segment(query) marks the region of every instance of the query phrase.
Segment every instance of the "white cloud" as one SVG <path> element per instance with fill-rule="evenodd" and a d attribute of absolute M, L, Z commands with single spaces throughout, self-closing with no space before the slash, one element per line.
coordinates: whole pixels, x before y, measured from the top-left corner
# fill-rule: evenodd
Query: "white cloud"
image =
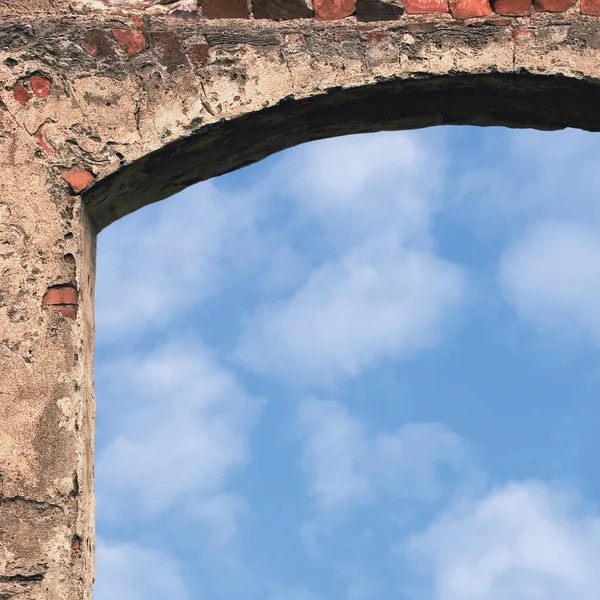
<path fill-rule="evenodd" d="M 110 543 L 98 538 L 96 545 L 96 583 L 94 589 L 94 600 L 165 600 L 188 600 L 188 595 L 178 563 L 172 558 L 160 551 L 144 548 L 132 543 Z"/>
<path fill-rule="evenodd" d="M 227 544 L 232 541 L 237 531 L 237 520 L 241 512 L 245 511 L 246 507 L 246 503 L 242 497 L 231 494 L 218 494 L 200 501 L 189 508 L 190 513 L 206 525 L 211 534 L 212 543 L 217 546 L 222 546 Z"/>
<path fill-rule="evenodd" d="M 192 495 L 195 503 L 221 493 L 228 475 L 248 459 L 248 434 L 261 407 L 261 401 L 247 395 L 237 384 L 230 374 L 213 361 L 202 346 L 196 341 L 180 340 L 143 355 L 127 357 L 103 368 L 103 373 L 114 381 L 112 393 L 122 403 L 134 403 L 135 409 L 123 422 L 119 432 L 100 453 L 97 465 L 99 488 L 99 503 L 109 499 L 113 510 L 126 505 L 134 509 L 139 506 L 149 515 L 165 510 L 185 496 Z"/>
<path fill-rule="evenodd" d="M 424 243 L 429 240 L 430 220 L 436 206 L 435 192 L 440 190 L 445 168 L 442 137 L 439 133 L 433 143 L 421 133 L 409 132 L 385 132 L 376 134 L 347 136 L 308 144 L 286 155 L 271 176 L 279 193 L 290 197 L 297 203 L 299 216 L 313 219 L 314 223 L 326 230 L 326 241 L 355 239 L 393 230 L 401 239 Z"/>
<path fill-rule="evenodd" d="M 265 308 L 250 321 L 236 353 L 243 362 L 259 371 L 322 381 L 355 376 L 378 361 L 388 358 L 402 358 L 435 345 L 448 321 L 465 300 L 465 277 L 459 268 L 428 253 L 410 250 L 398 246 L 394 240 L 386 237 L 372 240 L 353 249 L 336 261 L 329 262 L 314 271 L 302 287 L 288 300 Z"/>
<path fill-rule="evenodd" d="M 290 156 L 273 178 L 282 177 L 282 185 L 298 204 L 298 213 L 320 233 L 319 244 L 326 256 L 289 297 L 266 303 L 248 319 L 235 355 L 244 364 L 260 372 L 319 382 L 354 376 L 381 360 L 403 358 L 437 343 L 445 327 L 466 297 L 466 278 L 461 268 L 435 256 L 430 228 L 444 165 L 420 136 L 405 133 L 342 138 L 308 146 Z"/>
<path fill-rule="evenodd" d="M 363 463 L 370 453 L 369 441 L 363 423 L 349 413 L 343 405 L 337 402 L 306 400 L 300 407 L 299 421 L 300 431 L 305 445 L 302 452 L 303 467 L 309 480 L 310 492 L 320 506 L 328 511 L 349 503 L 364 502 L 371 497 L 371 485 L 368 472 L 364 469 Z"/>
<path fill-rule="evenodd" d="M 333 513 L 375 500 L 380 493 L 386 492 L 398 498 L 431 501 L 437 500 L 444 491 L 443 474 L 449 470 L 455 474 L 472 468 L 467 451 L 461 439 L 444 425 L 435 423 L 408 424 L 392 432 L 373 432 L 358 418 L 339 402 L 310 399 L 301 404 L 299 415 L 299 431 L 303 441 L 302 462 L 308 481 L 310 494 L 320 509 Z"/>
<path fill-rule="evenodd" d="M 338 574 L 345 584 L 347 600 L 368 600 L 379 596 L 383 588 L 382 582 L 373 578 L 365 573 L 364 569 L 357 565 L 339 564 L 337 567 Z"/>
<path fill-rule="evenodd" d="M 270 294 L 256 312 L 252 306 L 235 355 L 248 366 L 259 371 L 319 379 L 352 376 L 383 358 L 400 358 L 436 343 L 444 324 L 465 297 L 465 278 L 459 267 L 435 257 L 430 229 L 444 168 L 438 147 L 426 141 L 426 137 L 411 132 L 347 137 L 306 145 L 289 153 L 260 179 L 244 190 L 220 188 L 210 182 L 189 190 L 179 199 L 137 214 L 135 221 L 126 219 L 102 233 L 98 263 L 97 323 L 100 341 L 122 338 L 150 330 L 165 330 L 170 323 L 220 290 L 224 280 L 245 269 L 259 289 Z M 288 215 L 280 226 L 269 221 L 271 214 L 278 214 L 283 201 Z M 310 262 L 317 263 L 311 273 Z"/>
<path fill-rule="evenodd" d="M 245 261 L 252 248 L 253 221 L 257 214 L 257 208 L 252 197 L 237 190 L 226 193 L 210 182 L 196 186 L 185 192 L 181 196 L 140 212 L 113 225 L 101 235 L 99 243 L 96 313 L 98 334 L 103 341 L 121 338 L 149 329 L 162 330 L 184 310 L 196 307 L 219 288 L 225 269 L 230 275 L 236 264 Z M 235 248 L 245 240 L 246 253 L 238 253 Z"/>
<path fill-rule="evenodd" d="M 572 130 L 549 132 L 526 130 L 496 130 L 493 136 L 483 137 L 478 155 L 469 157 L 469 166 L 459 177 L 458 194 L 463 200 L 463 205 L 478 216 L 477 233 L 489 236 L 490 227 L 504 229 L 519 221 L 527 223 L 536 222 L 539 218 L 564 219 L 598 223 L 600 219 L 600 208 L 597 199 L 600 189 L 600 179 L 597 166 L 600 156 L 600 147 L 595 133 Z"/>
<path fill-rule="evenodd" d="M 585 600 L 597 600 L 600 582 L 600 516 L 580 504 L 575 496 L 560 487 L 536 482 L 510 484 L 496 490 L 478 502 L 467 502 L 443 515 L 422 534 L 414 537 L 405 548 L 407 555 L 433 574 L 433 600 Z"/>
<path fill-rule="evenodd" d="M 528 321 L 541 330 L 557 333 L 566 337 L 580 336 L 589 338 L 598 345 L 600 344 L 600 240 L 597 229 L 573 223 L 553 221 L 538 224 L 508 249 L 501 260 L 500 279 L 505 295 L 523 320 Z"/>

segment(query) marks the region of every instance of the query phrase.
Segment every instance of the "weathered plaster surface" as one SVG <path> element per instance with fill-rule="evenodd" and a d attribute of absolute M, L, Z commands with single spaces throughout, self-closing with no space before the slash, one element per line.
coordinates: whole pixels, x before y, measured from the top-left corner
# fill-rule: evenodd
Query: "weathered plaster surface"
<path fill-rule="evenodd" d="M 45 170 L 35 156 L 37 143 L 20 135 L 14 121 L 8 123 L 0 112 L 4 138 L 2 148 L 10 150 L 1 156 L 0 205 L 0 599 L 84 598 L 83 590 L 90 587 L 93 567 L 92 447 L 94 410 L 92 373 L 94 232 L 79 199 L 49 194 Z M 44 303 L 44 295 L 62 285 L 77 288 L 78 307 Z"/>
<path fill-rule="evenodd" d="M 319 0 L 308 4 L 310 18 L 281 20 L 250 18 L 261 2 L 247 4 L 248 19 L 205 19 L 209 5 L 36 0 L 23 7 L 23 1 L 5 0 L 0 3 L 0 381 L 0 600 L 59 600 L 90 597 L 93 574 L 93 302 L 95 233 L 120 217 L 200 181 L 260 159 L 273 152 L 307 140 L 354 132 L 455 123 L 559 128 L 571 126 L 600 131 L 600 18 L 580 14 L 582 6 L 568 1 L 558 13 L 525 8 L 527 15 L 498 17 L 497 11 L 464 21 L 449 13 L 415 14 L 397 2 L 394 20 L 358 20 L 359 12 L 348 17 L 348 0 Z M 282 17 L 280 0 L 272 0 L 261 6 L 276 18 Z"/>

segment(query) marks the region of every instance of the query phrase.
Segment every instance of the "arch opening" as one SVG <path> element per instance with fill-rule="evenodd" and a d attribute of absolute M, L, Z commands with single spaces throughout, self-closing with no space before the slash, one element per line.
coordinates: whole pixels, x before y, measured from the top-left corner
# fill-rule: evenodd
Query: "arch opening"
<path fill-rule="evenodd" d="M 362 382 L 354 393 L 348 386 L 344 391 L 353 403 L 350 407 L 339 401 L 330 388 L 321 394 L 327 398 L 301 400 L 299 414 L 293 414 L 293 418 L 300 420 L 300 439 L 286 440 L 278 447 L 274 434 L 266 444 L 272 456 L 282 456 L 281 446 L 296 444 L 304 449 L 302 468 L 295 475 L 303 482 L 306 479 L 305 497 L 310 497 L 319 511 L 346 507 L 348 501 L 354 512 L 364 510 L 363 502 L 367 505 L 367 511 L 369 508 L 369 492 L 381 496 L 390 495 L 394 503 L 406 501 L 401 492 L 396 496 L 390 492 L 390 480 L 401 481 L 404 488 L 410 488 L 409 501 L 422 502 L 422 498 L 415 500 L 410 494 L 417 488 L 429 500 L 436 495 L 428 486 L 429 479 L 410 478 L 414 473 L 403 471 L 404 463 L 400 459 L 387 471 L 381 466 L 394 449 L 405 458 L 408 453 L 419 460 L 439 460 L 442 469 L 469 474 L 461 481 L 465 486 L 459 489 L 465 512 L 454 512 L 450 506 L 440 512 L 428 529 L 422 527 L 421 534 L 409 536 L 412 543 L 407 553 L 413 558 L 422 559 L 421 565 L 426 565 L 427 577 L 431 577 L 431 588 L 437 591 L 438 597 L 444 597 L 444 590 L 458 589 L 457 595 L 468 594 L 469 583 L 480 576 L 487 576 L 491 599 L 495 593 L 506 593 L 508 589 L 514 597 L 523 590 L 523 573 L 528 583 L 537 589 L 551 589 L 556 584 L 579 600 L 588 600 L 588 590 L 594 589 L 595 577 L 594 566 L 597 555 L 597 532 L 585 524 L 598 523 L 598 510 L 594 506 L 581 507 L 561 486 L 556 486 L 540 476 L 539 480 L 526 479 L 525 474 L 531 474 L 530 463 L 545 464 L 547 469 L 554 472 L 546 461 L 549 457 L 544 455 L 555 443 L 565 449 L 568 445 L 567 438 L 575 439 L 578 435 L 572 431 L 564 437 L 553 428 L 564 420 L 553 421 L 557 413 L 573 415 L 575 412 L 584 430 L 585 443 L 597 447 L 593 427 L 586 427 L 586 411 L 582 403 L 575 407 L 572 406 L 573 388 L 559 384 L 561 369 L 553 361 L 556 357 L 545 355 L 543 350 L 531 343 L 539 332 L 529 330 L 525 337 L 519 337 L 519 342 L 507 340 L 507 331 L 514 334 L 510 324 L 516 315 L 509 315 L 479 297 L 485 313 L 489 310 L 491 320 L 488 325 L 498 318 L 502 326 L 498 322 L 494 334 L 479 321 L 466 327 L 474 337 L 469 342 L 469 334 L 461 340 L 470 345 L 468 356 L 461 353 L 451 342 L 446 347 L 443 360 L 436 360 L 435 351 L 424 350 L 426 367 L 421 374 L 425 373 L 425 396 L 420 396 L 418 403 L 398 386 L 387 399 L 389 401 L 384 415 L 365 414 L 367 408 L 356 399 L 366 389 L 372 393 L 367 398 L 372 399 L 383 387 L 372 381 Z M 479 158 L 481 164 L 496 169 L 489 187 L 520 212 L 515 219 L 517 226 L 509 228 L 516 230 L 516 239 L 507 239 L 506 247 L 499 253 L 522 266 L 517 271 L 506 270 L 506 292 L 520 287 L 518 294 L 532 294 L 538 303 L 533 306 L 521 305 L 518 296 L 511 301 L 512 310 L 525 319 L 537 318 L 536 325 L 543 324 L 547 313 L 538 309 L 550 299 L 556 303 L 551 307 L 559 312 L 566 307 L 567 313 L 574 307 L 568 307 L 573 297 L 570 293 L 552 297 L 552 290 L 545 287 L 544 277 L 536 282 L 540 286 L 533 290 L 527 287 L 531 284 L 532 273 L 527 273 L 527 262 L 537 248 L 538 267 L 550 263 L 550 272 L 559 274 L 554 291 L 564 288 L 569 281 L 570 266 L 552 258 L 566 256 L 575 249 L 590 251 L 593 258 L 599 252 L 597 240 L 594 240 L 593 226 L 598 223 L 598 211 L 586 202 L 581 188 L 575 193 L 568 181 L 563 181 L 562 187 L 556 185 L 562 175 L 571 172 L 574 181 L 582 181 L 582 174 L 588 181 L 593 176 L 594 164 L 600 154 L 597 145 L 589 144 L 590 138 L 575 132 L 556 134 L 556 140 L 563 140 L 564 152 L 551 150 L 546 136 L 539 135 L 536 144 L 524 144 L 525 136 L 512 147 L 513 152 L 520 145 L 523 149 L 510 157 L 515 163 L 503 162 L 511 148 L 502 142 L 502 134 L 520 135 L 528 132 L 504 132 L 489 133 L 492 143 L 482 153 L 476 145 L 469 150 Z M 277 557 L 278 565 L 283 565 L 279 572 L 284 582 L 278 582 L 281 586 L 261 590 L 257 597 L 313 598 L 312 589 L 303 589 L 293 575 L 298 573 L 300 563 L 311 562 L 303 556 L 301 560 L 295 555 L 288 562 L 283 555 Z M 540 538 L 540 531 L 552 532 L 552 540 L 593 560 L 583 562 L 584 584 L 571 579 L 569 566 L 557 565 L 544 549 L 535 543 Z M 205 353 L 192 344 L 177 349 L 157 344 L 145 363 L 146 372 L 156 373 L 157 358 L 189 367 L 189 355 L 198 352 L 203 370 L 205 368 Z M 500 481 L 504 477 L 511 480 L 490 483 L 490 487 L 477 478 L 483 474 L 478 470 L 480 466 L 471 462 L 472 455 L 465 459 L 468 453 L 462 441 L 453 436 L 457 431 L 474 443 L 491 444 L 497 453 L 493 458 L 484 452 L 485 467 L 502 474 L 498 476 Z M 431 420 L 453 420 L 453 431 L 429 426 L 406 431 L 394 426 L 404 422 L 406 414 L 425 416 Z M 274 507 L 288 506 L 295 486 L 278 486 L 273 492 L 276 501 L 265 502 L 264 518 L 266 523 L 273 519 Z M 482 256 L 488 267 L 496 267 L 496 257 L 489 251 L 487 232 L 496 232 L 488 221 L 475 235 L 486 251 L 475 254 L 473 246 L 468 248 L 478 263 Z M 327 473 L 328 460 L 337 461 L 336 474 L 345 474 L 351 479 L 349 486 L 341 491 L 327 487 L 325 478 L 332 475 Z M 342 450 L 332 458 L 331 442 L 327 437 L 327 424 L 337 432 L 341 422 L 347 436 Z M 457 257 L 465 252 L 455 247 L 466 228 L 453 230 L 452 235 L 445 235 L 451 241 L 435 239 L 444 248 L 444 255 L 451 249 L 454 261 L 460 260 Z M 484 557 L 496 552 L 511 558 L 500 565 L 499 569 L 491 574 L 486 570 Z M 540 396 L 540 412 L 523 413 L 531 400 L 532 381 L 535 380 L 535 388 L 548 393 Z M 576 302 L 582 302 L 573 314 L 585 306 L 586 319 L 598 313 L 586 300 L 586 287 L 579 288 Z M 257 468 L 268 474 L 267 477 L 290 473 L 293 469 L 283 460 L 275 466 Z M 592 400 L 596 384 L 584 391 L 587 384 L 578 380 L 572 372 L 567 378 L 577 387 L 578 393 Z M 260 548 L 253 547 L 252 555 L 260 555 L 267 547 L 276 548 L 277 536 L 269 532 L 262 538 L 264 545 Z M 593 473 L 593 460 L 575 467 L 582 462 L 573 455 L 564 460 L 569 466 L 564 468 L 580 468 L 588 473 Z M 337 280 L 328 289 L 334 295 L 336 286 L 342 291 L 338 297 L 346 296 L 351 301 L 361 299 L 355 290 L 339 285 Z M 304 150 L 305 155 L 312 155 L 312 161 L 335 156 L 336 143 L 345 139 L 332 141 L 327 151 L 316 157 L 309 148 Z M 399 369 L 401 379 L 410 380 L 409 372 L 424 367 L 418 359 Z M 189 213 L 191 202 L 181 210 L 181 222 L 206 223 L 211 228 L 212 220 L 193 219 Z M 551 207 L 546 212 L 530 215 L 532 194 L 537 202 L 541 199 Z M 392 181 L 392 190 L 412 189 L 405 172 Z M 455 589 L 448 577 L 458 567 L 469 575 L 466 580 L 458 582 Z M 352 321 L 365 324 L 373 331 L 369 318 L 380 312 L 371 308 Z M 544 224 L 540 229 L 536 221 L 563 219 L 577 224 L 573 229 L 573 223 L 560 227 Z M 157 389 L 150 390 L 157 405 L 164 406 L 164 380 Z M 125 555 L 125 548 L 110 546 L 104 539 L 101 551 L 105 556 L 112 551 Z M 394 526 L 402 530 L 402 524 L 391 518 L 384 523 L 378 533 L 383 529 L 387 535 Z M 340 582 L 349 585 L 353 580 L 347 569 L 336 572 Z M 398 409 L 396 413 L 394 400 L 401 396 L 410 406 L 405 413 Z M 344 537 L 348 530 L 334 532 L 347 546 L 358 540 L 350 535 Z M 370 159 L 372 147 L 356 143 L 353 150 L 358 157 L 363 150 Z M 451 377 L 456 369 L 474 385 L 462 385 Z M 455 159 L 449 170 L 458 174 L 465 151 Z M 381 381 L 393 386 L 393 378 L 385 368 L 379 374 Z M 242 240 L 235 236 L 235 251 L 245 256 L 247 253 Z M 162 264 L 172 271 L 173 255 L 163 249 L 156 252 L 170 257 Z M 530 554 L 523 555 L 520 550 L 524 538 L 534 546 Z M 531 435 L 539 436 L 543 442 L 540 447 L 526 446 Z M 131 553 L 132 560 L 149 558 L 138 547 Z M 387 558 L 398 570 L 399 555 L 391 551 Z M 364 574 L 381 574 L 377 569 L 380 565 L 368 564 Z M 480 344 L 485 338 L 495 341 L 485 347 L 491 352 L 485 357 Z M 434 143 L 425 164 L 437 163 Z M 316 344 L 309 349 L 327 358 L 327 350 Z M 218 206 L 223 197 L 199 197 L 197 204 L 208 199 Z M 130 247 L 141 244 L 136 235 L 115 235 L 115 238 L 129 237 L 134 240 Z M 482 428 L 473 422 L 469 425 L 469 415 L 485 420 Z M 235 507 L 226 502 L 232 498 L 220 498 L 223 508 L 235 511 Z M 595 266 L 588 261 L 580 261 L 589 267 L 588 274 L 598 273 Z M 309 333 L 306 337 L 311 337 L 313 330 L 305 321 L 301 329 Z M 379 548 L 368 546 L 368 538 L 361 539 L 375 556 Z M 361 485 L 365 477 L 370 480 L 366 495 Z M 382 222 L 388 225 L 392 223 L 384 209 Z M 294 543 L 301 547 L 306 540 L 298 535 Z M 181 239 L 194 228 L 182 232 L 173 227 Z M 269 252 L 266 262 L 272 264 L 276 253 Z M 423 301 L 434 288 L 423 288 Z M 347 344 L 340 344 L 340 355 L 347 353 Z M 462 409 L 457 411 L 449 399 L 459 402 Z M 366 237 L 377 237 L 377 230 L 369 230 Z M 515 182 L 514 186 L 498 186 L 498 182 Z M 599 491 L 590 479 L 594 499 Z M 580 212 L 575 205 L 580 202 L 588 212 Z M 562 535 L 574 529 L 580 533 L 576 536 Z M 378 299 L 388 300 L 390 294 L 377 294 Z M 564 322 L 564 315 L 553 315 L 558 317 L 554 324 Z M 435 482 L 446 486 L 447 480 L 443 478 L 447 473 Z M 567 193 L 571 194 L 563 210 L 562 201 Z M 309 363 L 311 351 L 300 355 Z M 147 429 L 139 437 L 145 442 L 148 439 Z M 98 576 L 104 578 L 110 574 L 105 568 Z M 214 304 L 210 308 L 221 310 L 221 301 Z M 378 181 L 379 174 L 369 180 L 370 185 Z M 346 472 L 343 471 L 349 455 L 350 466 Z M 215 515 L 204 505 L 205 515 Z M 378 282 L 385 282 L 386 277 L 372 278 Z M 373 198 L 382 200 L 383 194 L 373 194 Z M 541 291 L 547 296 L 535 298 L 535 294 Z M 172 547 L 175 543 L 174 536 L 168 536 Z M 253 487 L 264 489 L 264 479 L 261 479 L 261 485 Z M 506 438 L 510 436 L 511 444 L 506 448 Z M 163 240 L 171 238 L 168 235 L 157 236 Z M 381 515 L 384 511 L 377 507 L 374 511 Z M 489 376 L 488 388 L 482 381 Z M 439 273 L 435 273 L 437 281 L 443 280 Z M 548 253 L 555 246 L 557 255 Z M 222 313 L 210 318 L 218 321 Z M 329 233 L 333 233 L 334 225 L 330 223 Z M 224 218 L 219 220 L 223 224 L 231 220 Z M 440 382 L 443 382 L 443 394 L 440 394 Z M 508 464 L 508 455 L 516 467 Z M 392 274 L 391 270 L 384 271 L 387 277 Z M 524 378 L 515 381 L 515 374 Z M 416 184 L 424 178 L 415 177 Z M 596 352 L 591 348 L 588 358 Z M 342 266 L 347 267 L 348 263 L 341 260 Z M 159 211 L 159 205 L 150 210 Z M 229 188 L 226 193 L 236 194 Z M 299 168 L 307 166 L 302 161 Z M 202 238 L 198 231 L 192 233 Z M 388 156 L 395 147 L 388 149 Z M 156 472 L 146 473 L 154 477 Z M 447 156 L 448 149 L 441 152 Z M 200 252 L 191 254 L 200 257 Z M 461 403 L 467 396 L 469 401 Z M 424 438 L 428 443 L 420 444 Z M 152 560 L 160 556 L 151 555 Z M 163 563 L 174 564 L 163 559 Z M 552 565 L 552 569 L 546 569 L 547 565 Z M 489 410 L 482 409 L 483 403 Z M 525 421 L 530 427 L 522 426 Z M 545 197 L 550 190 L 551 197 Z M 574 279 L 584 280 L 576 275 Z M 273 356 L 266 356 L 268 362 Z M 529 454 L 522 449 L 529 448 Z M 541 562 L 544 568 L 537 568 Z M 234 579 L 229 572 L 228 579 Z M 410 447 L 410 439 L 415 445 Z M 176 288 L 176 285 L 163 287 Z"/>
<path fill-rule="evenodd" d="M 305 142 L 348 134 L 419 128 L 438 125 L 468 125 L 555 130 L 569 127 L 592 131 L 600 131 L 600 118 L 597 108 L 600 97 L 600 87 L 596 82 L 557 75 L 534 75 L 525 71 L 517 74 L 494 73 L 479 75 L 455 73 L 443 76 L 426 75 L 405 81 L 384 81 L 370 86 L 332 89 L 328 93 L 305 99 L 284 99 L 275 106 L 204 127 L 141 158 L 96 183 L 83 197 L 98 231 L 120 218 L 142 207 L 170 196 L 195 183 L 233 171 L 282 150 Z"/>

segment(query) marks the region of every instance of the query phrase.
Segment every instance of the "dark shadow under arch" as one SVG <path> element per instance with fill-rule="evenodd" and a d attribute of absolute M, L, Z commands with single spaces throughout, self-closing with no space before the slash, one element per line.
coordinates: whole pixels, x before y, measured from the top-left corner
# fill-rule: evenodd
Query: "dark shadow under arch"
<path fill-rule="evenodd" d="M 275 106 L 196 129 L 189 136 L 170 143 L 126 166 L 96 183 L 83 197 L 98 232 L 120 218 L 144 206 L 164 199 L 195 183 L 236 170 L 284 149 L 309 141 L 348 134 L 420 128 L 439 125 L 499 126 L 553 130 L 569 127 L 600 132 L 600 85 L 596 82 L 564 76 L 536 75 L 524 72 L 519 74 L 494 73 L 482 75 L 455 74 L 440 76 L 423 75 L 409 80 L 386 81 L 363 87 L 332 89 L 328 93 L 304 99 L 285 98 Z"/>

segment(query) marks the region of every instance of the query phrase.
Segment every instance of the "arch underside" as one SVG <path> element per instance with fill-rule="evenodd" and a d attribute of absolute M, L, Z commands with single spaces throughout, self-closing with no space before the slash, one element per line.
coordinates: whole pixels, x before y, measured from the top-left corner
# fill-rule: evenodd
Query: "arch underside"
<path fill-rule="evenodd" d="M 524 71 L 520 73 L 459 74 L 455 73 L 439 76 L 423 76 L 406 80 L 386 81 L 362 87 L 333 89 L 321 95 L 300 100 L 285 98 L 274 106 L 235 118 L 208 125 L 188 136 L 172 142 L 113 173 L 94 185 L 83 198 L 99 231 L 116 220 L 144 206 L 164 199 L 195 183 L 225 174 L 258 161 L 274 153 L 305 142 L 342 135 L 390 130 L 403 130 L 443 125 L 498 126 L 555 130 L 569 127 L 592 131 L 600 131 L 600 86 L 598 82 L 557 75 L 536 75 Z"/>

